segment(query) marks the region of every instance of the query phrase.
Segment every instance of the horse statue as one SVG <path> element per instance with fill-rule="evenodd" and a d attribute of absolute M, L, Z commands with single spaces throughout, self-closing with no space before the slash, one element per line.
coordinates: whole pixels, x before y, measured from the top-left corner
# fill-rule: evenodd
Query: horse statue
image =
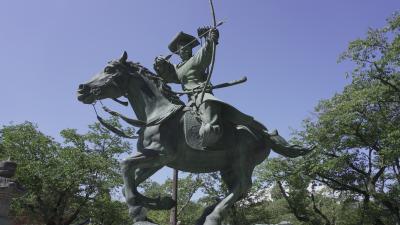
<path fill-rule="evenodd" d="M 93 77 L 88 83 L 78 85 L 78 100 L 86 104 L 92 104 L 99 100 L 109 98 L 115 99 L 122 96 L 126 96 L 138 120 L 129 119 L 131 124 L 140 127 L 137 145 L 138 154 L 124 159 L 121 163 L 124 185 L 123 193 L 129 208 L 129 214 L 136 223 L 148 224 L 146 217 L 146 208 L 156 210 L 172 208 L 176 203 L 171 197 L 150 198 L 138 193 L 137 186 L 164 166 L 187 172 L 200 173 L 220 172 L 222 180 L 228 188 L 229 194 L 223 199 L 208 209 L 198 221 L 198 225 L 220 225 L 226 211 L 237 201 L 245 197 L 252 185 L 252 174 L 255 167 L 266 159 L 272 149 L 282 155 L 289 157 L 295 157 L 306 154 L 309 150 L 297 151 L 288 151 L 278 146 L 268 133 L 266 128 L 255 120 L 245 121 L 240 125 L 240 120 L 231 119 L 231 110 L 222 111 L 223 136 L 214 148 L 206 149 L 198 148 L 198 129 L 201 123 L 195 113 L 181 101 L 163 81 L 160 77 L 139 64 L 127 60 L 127 55 L 125 51 L 120 59 L 109 62 L 103 71 Z"/>

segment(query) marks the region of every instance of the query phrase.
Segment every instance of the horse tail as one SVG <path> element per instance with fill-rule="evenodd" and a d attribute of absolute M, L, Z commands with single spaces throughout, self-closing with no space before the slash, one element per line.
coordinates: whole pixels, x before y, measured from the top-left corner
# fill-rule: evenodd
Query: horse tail
<path fill-rule="evenodd" d="M 279 135 L 277 131 L 275 129 L 272 133 L 268 133 L 267 130 L 263 130 L 264 141 L 266 146 L 271 148 L 274 152 L 281 155 L 285 157 L 294 158 L 308 154 L 311 150 L 297 145 L 292 145 L 287 142 L 283 137 Z"/>
<path fill-rule="evenodd" d="M 248 126 L 252 132 L 258 139 L 262 141 L 266 149 L 271 149 L 275 152 L 285 157 L 294 158 L 308 154 L 312 149 L 305 148 L 297 145 L 292 145 L 286 141 L 283 137 L 279 135 L 275 129 L 273 132 L 269 133 L 267 128 L 261 123 L 253 119 L 251 123 Z"/>

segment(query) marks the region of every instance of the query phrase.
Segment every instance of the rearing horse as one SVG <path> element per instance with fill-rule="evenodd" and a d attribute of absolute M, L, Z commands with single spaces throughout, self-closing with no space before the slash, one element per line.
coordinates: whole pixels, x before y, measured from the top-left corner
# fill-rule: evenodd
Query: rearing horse
<path fill-rule="evenodd" d="M 230 193 L 223 200 L 216 204 L 211 213 L 205 214 L 198 224 L 213 225 L 220 225 L 224 214 L 234 203 L 244 197 L 253 184 L 251 178 L 255 166 L 263 161 L 269 155 L 271 148 L 284 156 L 293 157 L 304 155 L 307 151 L 289 152 L 285 151 L 274 145 L 264 126 L 254 120 L 251 124 L 235 124 L 230 121 L 226 112 L 222 114 L 224 134 L 219 143 L 211 150 L 198 150 L 189 145 L 185 137 L 185 115 L 184 104 L 176 97 L 168 93 L 162 80 L 140 64 L 127 61 L 126 51 L 123 56 L 118 60 L 111 61 L 104 69 L 87 83 L 79 85 L 78 94 L 78 100 L 86 104 L 91 104 L 97 100 L 126 96 L 139 121 L 143 121 L 139 134 L 137 146 L 139 154 L 127 158 L 121 162 L 124 184 L 123 192 L 129 208 L 129 212 L 134 221 L 142 221 L 146 219 L 146 208 L 155 209 L 171 209 L 176 203 L 169 197 L 152 199 L 141 195 L 137 190 L 137 186 L 163 167 L 166 166 L 188 172 L 199 173 L 206 173 L 220 171 L 222 180 L 227 186 Z"/>

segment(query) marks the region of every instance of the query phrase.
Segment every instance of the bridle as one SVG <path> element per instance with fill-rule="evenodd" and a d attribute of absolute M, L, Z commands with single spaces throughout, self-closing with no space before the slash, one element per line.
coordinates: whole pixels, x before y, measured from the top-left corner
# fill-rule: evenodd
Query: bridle
<path fill-rule="evenodd" d="M 95 97 L 95 101 L 91 104 L 96 115 L 97 120 L 105 127 L 114 133 L 122 137 L 132 139 L 136 139 L 139 137 L 134 135 L 130 135 L 118 128 L 110 124 L 103 119 L 98 113 L 96 107 L 97 102 L 100 102 L 101 105 L 103 110 L 109 113 L 114 116 L 118 116 L 118 115 L 110 113 L 111 112 L 103 103 L 100 99 L 99 101 L 99 96 L 101 93 L 100 87 L 99 89 L 98 87 L 90 91 L 94 96 Z M 113 75 L 103 86 L 113 85 L 120 90 L 122 90 L 120 85 L 115 81 L 113 76 L 117 76 L 118 75 Z M 111 98 L 115 101 L 127 107 L 129 103 L 127 102 L 122 101 L 116 98 Z M 123 92 L 122 96 L 126 96 L 127 92 L 126 88 Z"/>
<path fill-rule="evenodd" d="M 95 96 L 95 100 L 92 104 L 93 109 L 99 122 L 105 127 L 114 133 L 122 137 L 133 139 L 137 139 L 139 137 L 134 135 L 130 135 L 126 133 L 120 129 L 106 122 L 103 118 L 99 116 L 96 107 L 97 102 L 100 102 L 102 109 L 106 112 L 113 116 L 120 118 L 132 126 L 141 128 L 146 127 L 153 126 L 159 124 L 167 119 L 177 111 L 184 107 L 184 105 L 177 105 L 164 114 L 149 121 L 145 121 L 134 119 L 129 118 L 117 112 L 111 110 L 105 106 L 99 98 L 100 92 L 98 91 L 94 91 L 91 93 Z M 137 72 L 133 73 L 127 72 L 132 76 L 143 76 L 148 78 L 152 80 L 156 80 L 160 82 L 161 87 L 163 82 L 162 78 L 146 74 L 146 68 L 140 67 Z M 112 84 L 120 90 L 123 90 L 121 95 L 126 97 L 128 92 L 127 88 L 122 88 L 120 84 L 114 80 L 116 78 L 112 77 L 109 82 L 108 80 L 104 85 L 108 85 Z M 124 102 L 114 97 L 113 100 L 125 106 L 128 106 L 129 102 Z M 124 65 L 125 67 L 130 65 Z"/>

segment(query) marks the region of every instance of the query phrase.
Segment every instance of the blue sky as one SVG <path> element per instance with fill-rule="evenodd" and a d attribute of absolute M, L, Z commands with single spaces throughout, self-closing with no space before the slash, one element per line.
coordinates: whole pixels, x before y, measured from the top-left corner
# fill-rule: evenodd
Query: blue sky
<path fill-rule="evenodd" d="M 102 69 L 109 60 L 117 58 L 126 50 L 130 59 L 151 68 L 155 56 L 168 53 L 167 45 L 177 32 L 184 31 L 194 35 L 198 27 L 213 24 L 207 0 L 188 1 L 176 0 L 125 0 L 121 1 L 89 0 L 55 0 L 27 1 L 0 1 L 0 85 L 0 125 L 30 121 L 37 123 L 41 131 L 57 138 L 59 131 L 65 128 L 76 128 L 83 133 L 88 125 L 96 121 L 91 107 L 77 102 L 76 91 L 79 84 L 87 80 L 94 74 Z M 216 84 L 237 79 L 244 75 L 248 76 L 248 83 L 215 91 L 215 95 L 256 118 L 271 129 L 277 128 L 286 139 L 290 137 L 290 127 L 297 129 L 301 127 L 302 120 L 309 116 L 320 99 L 328 98 L 341 91 L 346 83 L 345 73 L 353 68 L 351 63 L 337 64 L 338 55 L 343 52 L 350 41 L 365 36 L 368 27 L 382 27 L 387 17 L 400 8 L 400 2 L 395 0 L 347 0 L 327 1 L 305 0 L 260 0 L 256 1 L 214 0 L 217 20 L 227 21 L 220 29 L 220 36 L 212 82 Z M 132 112 L 107 101 L 112 107 L 133 117 Z M 158 180 L 170 173 L 165 169 L 154 178 Z"/>

